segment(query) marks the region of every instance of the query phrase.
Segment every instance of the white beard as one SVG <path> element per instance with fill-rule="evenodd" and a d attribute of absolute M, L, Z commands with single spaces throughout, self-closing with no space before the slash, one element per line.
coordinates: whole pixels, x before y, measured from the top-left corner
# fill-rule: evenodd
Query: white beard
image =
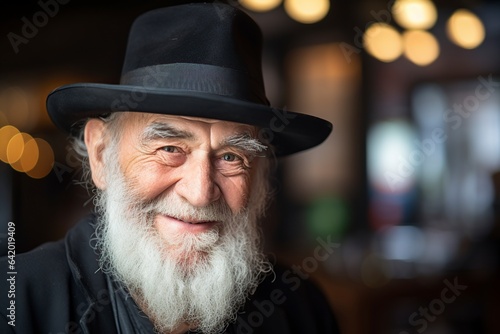
<path fill-rule="evenodd" d="M 107 189 L 100 194 L 96 204 L 102 215 L 97 227 L 98 247 L 101 252 L 101 268 L 125 286 L 138 304 L 149 317 L 159 332 L 169 332 L 186 323 L 204 333 L 218 333 L 236 318 L 238 309 L 244 304 L 246 297 L 255 290 L 264 272 L 270 271 L 270 265 L 266 260 L 260 248 L 261 237 L 257 223 L 256 210 L 249 209 L 237 215 L 233 215 L 225 202 L 219 201 L 209 207 L 195 208 L 172 192 L 146 204 L 132 196 L 116 163 L 108 158 Z M 165 241 L 153 226 L 153 218 L 159 213 L 177 217 L 195 217 L 201 220 L 222 222 L 214 229 L 208 232 L 195 234 L 185 233 L 174 236 Z"/>

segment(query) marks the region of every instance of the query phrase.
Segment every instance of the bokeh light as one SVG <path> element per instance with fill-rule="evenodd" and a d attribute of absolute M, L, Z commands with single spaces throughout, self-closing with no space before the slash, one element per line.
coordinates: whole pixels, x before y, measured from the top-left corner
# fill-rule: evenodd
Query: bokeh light
<path fill-rule="evenodd" d="M 369 130 L 367 147 L 368 151 L 368 173 L 370 184 L 375 187 L 378 191 L 389 193 L 399 193 L 407 191 L 414 183 L 416 179 L 418 166 L 422 158 L 414 147 L 412 142 L 417 138 L 413 128 L 407 121 L 397 120 L 388 120 L 373 125 Z"/>
<path fill-rule="evenodd" d="M 284 5 L 285 10 L 290 17 L 299 22 L 309 24 L 317 22 L 324 18 L 327 15 L 330 8 L 330 4 L 329 0 L 285 0 Z"/>
<path fill-rule="evenodd" d="M 438 42 L 434 36 L 430 33 L 425 31 L 419 30 L 412 30 L 404 32 L 403 37 L 404 53 L 406 57 L 414 63 L 420 66 L 425 66 L 430 64 L 436 60 L 439 55 L 440 51 Z"/>
<path fill-rule="evenodd" d="M 45 140 L 38 138 L 33 138 L 30 134 L 20 132 L 16 127 L 9 125 L 0 128 L 0 160 L 9 164 L 15 170 L 19 172 L 23 172 L 33 178 L 42 178 L 48 175 L 54 164 L 54 154 L 50 145 Z"/>
<path fill-rule="evenodd" d="M 28 134 L 22 133 L 17 135 L 13 138 L 11 142 L 16 138 L 22 136 L 22 140 L 24 141 L 22 150 L 21 155 L 18 160 L 11 162 L 10 164 L 13 169 L 19 172 L 25 172 L 30 169 L 34 167 L 38 158 L 38 148 L 34 139 Z M 9 149 L 11 144 L 9 142 Z"/>
<path fill-rule="evenodd" d="M 396 0 L 392 8 L 392 12 L 395 20 L 401 27 L 408 29 L 429 29 L 434 25 L 437 19 L 437 11 L 433 2 L 429 0 Z"/>
<path fill-rule="evenodd" d="M 48 175 L 52 169 L 54 164 L 54 153 L 49 143 L 42 139 L 36 138 L 35 140 L 38 147 L 39 152 L 39 156 L 36 164 L 33 169 L 26 172 L 26 174 L 33 178 L 38 179 L 42 178 Z"/>
<path fill-rule="evenodd" d="M 29 134 L 21 132 L 13 136 L 8 143 L 6 152 L 7 154 L 7 159 L 8 163 L 12 165 L 20 160 L 24 152 L 24 148 L 26 143 L 33 138 Z"/>
<path fill-rule="evenodd" d="M 239 0 L 240 3 L 245 7 L 253 11 L 258 12 L 263 12 L 271 10 L 275 8 L 281 4 L 282 0 Z"/>
<path fill-rule="evenodd" d="M 347 227 L 349 219 L 349 214 L 347 205 L 342 198 L 331 196 L 324 196 L 316 199 L 308 206 L 306 214 L 308 226 L 311 232 L 314 236 L 331 237 L 334 239 L 338 239 L 342 237 L 344 232 Z"/>
<path fill-rule="evenodd" d="M 38 161 L 39 157 L 39 152 L 38 145 L 35 139 L 30 139 L 25 145 L 23 154 L 18 162 L 20 163 L 20 168 L 22 172 L 27 172 L 33 169 L 36 165 Z"/>
<path fill-rule="evenodd" d="M 392 226 L 380 232 L 382 251 L 384 258 L 392 260 L 413 261 L 417 261 L 423 254 L 425 250 L 425 236 L 420 228 L 413 226 Z"/>
<path fill-rule="evenodd" d="M 466 49 L 471 49 L 475 48 L 481 44 L 485 37 L 485 29 L 483 24 L 479 18 L 475 14 L 468 10 L 464 9 L 458 9 L 452 14 L 447 23 L 447 34 L 451 41 L 457 45 Z"/>
<path fill-rule="evenodd" d="M 7 147 L 11 139 L 16 135 L 20 133 L 18 129 L 16 127 L 9 125 L 7 125 L 0 128 L 0 160 L 1 160 L 6 163 L 9 163 L 7 156 Z"/>
<path fill-rule="evenodd" d="M 368 53 L 379 60 L 385 62 L 390 62 L 395 60 L 402 54 L 403 50 L 402 39 L 400 33 L 393 27 L 384 23 L 375 23 L 370 25 L 365 32 L 363 42 Z"/>

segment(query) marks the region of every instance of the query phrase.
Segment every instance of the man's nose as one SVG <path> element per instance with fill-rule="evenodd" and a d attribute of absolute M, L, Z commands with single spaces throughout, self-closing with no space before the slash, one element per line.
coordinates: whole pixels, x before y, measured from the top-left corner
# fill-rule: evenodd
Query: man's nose
<path fill-rule="evenodd" d="M 201 157 L 189 159 L 190 161 L 185 163 L 183 167 L 183 174 L 181 180 L 177 181 L 176 189 L 177 193 L 195 207 L 204 207 L 219 199 L 221 195 L 221 191 L 218 184 L 214 181 L 214 169 L 210 157 L 203 156 Z"/>

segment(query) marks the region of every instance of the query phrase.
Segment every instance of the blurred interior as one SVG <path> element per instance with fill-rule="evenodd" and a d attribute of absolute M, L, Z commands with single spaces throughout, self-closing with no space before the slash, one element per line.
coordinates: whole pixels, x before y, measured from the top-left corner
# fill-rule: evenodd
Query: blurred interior
<path fill-rule="evenodd" d="M 292 9 L 294 1 L 260 1 L 271 8 L 257 9 L 247 0 L 240 4 L 261 26 L 264 36 L 264 74 L 268 96 L 273 106 L 320 116 L 334 123 L 334 133 L 323 145 L 280 161 L 275 182 L 276 196 L 264 223 L 270 253 L 280 261 L 296 267 L 306 279 L 314 280 L 326 291 L 344 333 L 498 333 L 500 308 L 499 266 L 500 262 L 500 8 L 496 1 L 464 0 L 383 1 L 373 0 L 339 1 L 305 0 L 310 14 L 322 6 L 327 11 L 301 18 Z M 58 239 L 92 208 L 91 195 L 78 182 L 80 169 L 74 155 L 67 150 L 67 137 L 52 125 L 45 111 L 45 98 L 56 86 L 76 82 L 116 83 L 119 79 L 129 26 L 136 16 L 147 10 L 184 1 L 66 1 L 40 1 L 3 4 L 0 16 L 0 111 L 0 242 L 4 246 L 8 221 L 16 222 L 16 252 L 29 250 L 44 242 Z M 402 2 L 424 3 L 425 11 L 413 6 L 404 22 Z M 335 250 L 320 258 L 317 248 L 335 242 Z M 459 9 L 476 15 L 460 19 L 456 14 Z M 27 21 L 37 24 L 33 30 L 24 27 Z"/>

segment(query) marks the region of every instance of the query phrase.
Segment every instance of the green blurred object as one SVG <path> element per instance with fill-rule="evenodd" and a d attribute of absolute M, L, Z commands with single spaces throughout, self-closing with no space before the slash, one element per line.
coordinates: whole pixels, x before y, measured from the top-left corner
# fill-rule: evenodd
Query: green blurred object
<path fill-rule="evenodd" d="M 309 232 L 315 237 L 325 237 L 329 236 L 333 239 L 340 239 L 343 235 L 347 227 L 349 214 L 346 202 L 342 198 L 331 196 L 323 196 L 316 199 L 309 204 L 306 211 L 306 220 Z"/>

